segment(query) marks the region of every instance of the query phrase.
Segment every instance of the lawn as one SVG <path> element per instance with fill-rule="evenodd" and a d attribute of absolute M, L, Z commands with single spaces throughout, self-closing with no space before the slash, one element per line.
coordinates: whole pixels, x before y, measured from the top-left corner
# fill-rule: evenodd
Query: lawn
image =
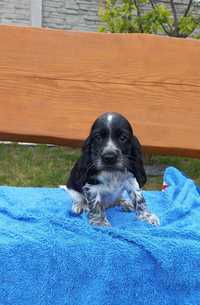
<path fill-rule="evenodd" d="M 80 154 L 80 149 L 75 149 L 55 146 L 49 147 L 45 145 L 29 146 L 24 146 L 15 144 L 9 145 L 0 144 L 0 185 L 27 186 L 56 186 L 66 183 L 70 170 Z M 186 173 L 186 174 L 194 179 L 200 185 L 200 160 L 184 158 L 157 156 L 152 156 L 150 163 L 153 164 L 157 164 L 167 166 L 175 166 Z M 162 185 L 162 176 L 157 177 L 149 177 L 148 182 L 145 187 L 147 189 L 160 189 Z"/>

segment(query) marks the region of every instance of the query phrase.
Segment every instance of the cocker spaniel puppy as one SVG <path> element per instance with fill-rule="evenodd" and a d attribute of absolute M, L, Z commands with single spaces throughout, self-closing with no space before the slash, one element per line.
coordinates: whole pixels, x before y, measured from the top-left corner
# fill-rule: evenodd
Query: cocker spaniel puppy
<path fill-rule="evenodd" d="M 109 226 L 110 224 L 106 217 L 106 209 L 119 204 L 125 211 L 136 211 L 138 219 L 146 221 L 151 224 L 158 225 L 159 221 L 158 217 L 148 211 L 147 206 L 141 188 L 146 183 L 146 176 L 143 163 L 140 143 L 133 133 L 132 128 L 130 124 L 125 117 L 117 113 L 106 113 L 97 118 L 93 125 L 89 136 L 84 143 L 81 156 L 72 169 L 71 174 L 67 183 L 67 187 L 73 198 L 73 212 L 77 214 L 87 211 L 88 213 L 89 222 L 94 225 L 100 225 Z"/>

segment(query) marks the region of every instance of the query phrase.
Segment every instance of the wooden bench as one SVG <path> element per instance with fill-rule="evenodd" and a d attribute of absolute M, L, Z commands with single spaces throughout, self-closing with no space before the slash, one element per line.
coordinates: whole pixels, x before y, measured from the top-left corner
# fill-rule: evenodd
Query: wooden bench
<path fill-rule="evenodd" d="M 42 143 L 50 143 L 73 146 L 80 145 L 88 133 L 91 124 L 98 115 L 107 111 L 117 111 L 125 115 L 131 122 L 146 152 L 182 155 L 183 156 L 200 157 L 200 71 L 199 67 L 200 49 L 200 41 L 189 39 L 179 39 L 140 34 L 112 34 L 69 32 L 65 31 L 16 27 L 12 26 L 0 26 L 0 140 L 23 141 Z"/>

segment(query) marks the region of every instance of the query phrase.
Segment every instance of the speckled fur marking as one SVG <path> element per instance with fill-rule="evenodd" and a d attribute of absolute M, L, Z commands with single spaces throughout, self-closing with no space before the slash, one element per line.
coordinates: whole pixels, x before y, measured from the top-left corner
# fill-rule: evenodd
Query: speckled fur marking
<path fill-rule="evenodd" d="M 87 183 L 83 188 L 83 193 L 87 203 L 88 209 L 88 214 L 90 223 L 100 225 L 110 225 L 106 218 L 105 209 L 118 205 L 122 207 L 124 211 L 133 211 L 135 210 L 138 216 L 138 219 L 147 221 L 148 223 L 158 225 L 159 223 L 159 219 L 148 211 L 146 203 L 144 197 L 135 177 L 131 173 L 127 171 L 103 171 L 94 178 L 99 181 L 99 184 L 92 185 Z M 131 201 L 126 201 L 123 197 L 124 191 L 126 191 Z"/>

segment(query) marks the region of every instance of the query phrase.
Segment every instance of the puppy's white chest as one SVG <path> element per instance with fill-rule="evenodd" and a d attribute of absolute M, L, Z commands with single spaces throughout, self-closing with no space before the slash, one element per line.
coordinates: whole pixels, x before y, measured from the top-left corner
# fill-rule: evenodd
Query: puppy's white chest
<path fill-rule="evenodd" d="M 113 204 L 118 200 L 122 198 L 124 191 L 128 192 L 133 190 L 134 186 L 132 183 L 133 179 L 135 179 L 133 175 L 132 174 L 128 172 L 124 172 L 116 171 L 110 172 L 102 171 L 97 177 L 97 178 L 100 183 L 98 186 L 101 199 L 101 202 L 106 206 Z"/>
<path fill-rule="evenodd" d="M 97 177 L 98 181 L 101 183 L 102 187 L 102 188 L 106 188 L 114 190 L 120 187 L 123 183 L 128 177 L 128 174 L 123 172 L 117 171 L 102 171 Z"/>

